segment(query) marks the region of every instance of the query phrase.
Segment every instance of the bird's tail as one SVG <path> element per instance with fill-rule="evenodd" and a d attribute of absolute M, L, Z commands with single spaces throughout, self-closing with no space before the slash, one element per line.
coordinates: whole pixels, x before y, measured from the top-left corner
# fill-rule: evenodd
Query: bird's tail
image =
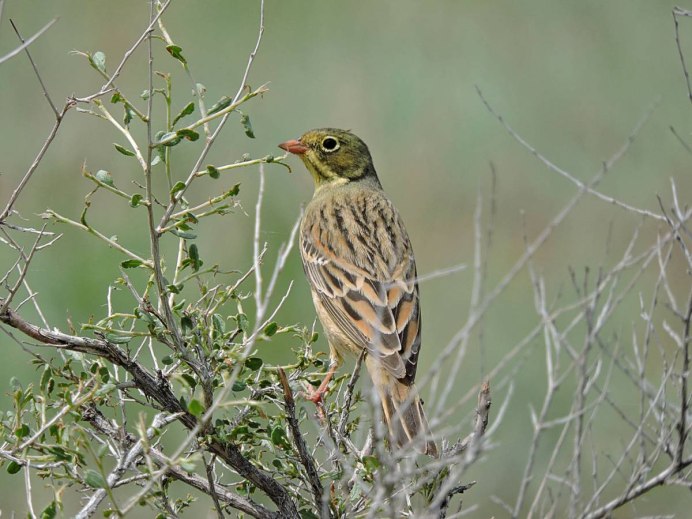
<path fill-rule="evenodd" d="M 435 457 L 439 457 L 439 452 L 434 441 L 420 400 L 414 384 L 408 385 L 401 382 L 392 375 L 373 357 L 367 356 L 365 360 L 366 366 L 380 397 L 385 422 L 389 430 L 390 442 L 400 448 L 404 447 L 410 444 L 416 447 L 422 453 Z"/>

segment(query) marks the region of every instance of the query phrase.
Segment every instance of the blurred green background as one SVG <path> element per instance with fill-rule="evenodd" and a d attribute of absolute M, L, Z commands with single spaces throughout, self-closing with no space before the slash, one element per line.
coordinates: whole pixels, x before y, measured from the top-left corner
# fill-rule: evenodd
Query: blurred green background
<path fill-rule="evenodd" d="M 248 81 L 254 87 L 269 81 L 270 92 L 242 108 L 251 118 L 257 139 L 248 140 L 236 118 L 230 121 L 205 163 L 227 164 L 247 153 L 254 157 L 280 153 L 276 144 L 318 126 L 350 128 L 369 145 L 382 183 L 406 220 L 421 274 L 473 261 L 473 216 L 479 191 L 483 198 L 483 222 L 488 222 L 493 167 L 496 173 L 495 212 L 487 281 L 491 290 L 524 250 L 524 232 L 533 239 L 575 192 L 575 187 L 549 170 L 516 143 L 486 109 L 474 89 L 477 85 L 498 112 L 543 154 L 581 180 L 588 180 L 625 140 L 650 106 L 656 106 L 629 153 L 608 173 L 599 190 L 637 207 L 658 211 L 657 193 L 669 206 L 671 177 L 686 203 L 692 186 L 688 153 L 670 131 L 671 125 L 686 139 L 692 129 L 689 104 L 674 39 L 671 2 L 643 0 L 524 1 L 338 2 L 267 0 L 264 38 Z M 97 90 L 104 81 L 73 50 L 105 52 L 110 71 L 146 26 L 148 7 L 145 1 L 98 2 L 7 0 L 0 30 L 0 56 L 18 44 L 7 19 L 12 18 L 26 37 L 57 15 L 59 22 L 29 48 L 53 97 L 60 105 L 68 95 L 84 96 Z M 122 136 L 101 120 L 72 111 L 16 208 L 35 226 L 41 225 L 36 215 L 49 207 L 77 220 L 92 184 L 81 176 L 81 166 L 109 170 L 123 186 L 138 175 L 136 162 L 113 151 L 112 142 L 124 144 Z M 252 1 L 174 2 L 164 19 L 168 30 L 189 61 L 195 80 L 207 86 L 207 106 L 223 95 L 234 95 L 257 34 L 259 3 Z M 62 328 L 105 314 L 106 287 L 118 274 L 119 256 L 91 237 L 64 226 L 65 237 L 36 259 L 29 279 L 51 324 Z M 549 298 L 572 298 L 568 268 L 613 266 L 642 219 L 593 198 L 585 198 L 535 258 L 534 267 L 546 278 Z M 466 475 L 479 483 L 464 501 L 479 506 L 473 517 L 503 516 L 505 512 L 490 496 L 511 500 L 516 493 L 531 432 L 529 406 L 539 407 L 544 389 L 541 343 L 525 358 L 508 412 L 494 439 L 496 447 Z M 52 124 L 52 115 L 25 55 L 0 65 L 0 203 L 4 203 L 39 149 Z M 528 273 L 522 272 L 486 316 L 482 337 L 474 339 L 456 381 L 452 402 L 464 394 L 537 323 Z M 254 205 L 258 182 L 256 167 L 222 175 L 220 183 L 200 182 L 190 196 L 201 200 L 240 181 L 243 210 L 205 223 L 196 242 L 205 261 L 240 270 L 250 265 Z M 472 268 L 422 284 L 424 335 L 420 372 L 424 373 L 467 317 L 473 275 Z M 311 180 L 297 160 L 289 159 L 295 172 L 268 165 L 263 233 L 273 256 L 312 191 Z M 143 254 L 148 254 L 144 214 L 99 193 L 90 214 L 90 222 Z M 37 378 L 26 354 L 4 335 L 0 339 L 5 362 L 0 363 L 0 410 L 9 407 L 9 377 L 15 376 L 27 383 Z M 295 252 L 278 292 L 294 277 L 297 283 L 278 320 L 311 324 L 315 315 Z M 681 513 L 690 506 L 689 495 L 664 489 L 639 502 L 638 514 Z M 146 88 L 146 54 L 140 49 L 117 84 L 133 100 Z M 25 514 L 22 480 L 0 474 L 0 511 Z M 155 69 L 174 73 L 178 110 L 188 102 L 191 85 L 174 60 L 160 54 Z M 637 300 L 626 302 L 612 326 L 629 338 L 638 318 Z M 175 176 L 186 177 L 200 146 L 177 150 Z M 615 419 L 607 423 L 610 440 L 618 449 L 631 432 Z M 277 340 L 260 353 L 281 362 L 290 360 L 290 350 Z M 692 21 L 682 20 L 682 41 L 692 60 Z M 644 220 L 641 232 L 652 239 L 658 226 Z M 690 280 L 677 263 L 677 278 L 684 291 Z M 505 396 L 506 386 L 493 393 L 496 412 Z M 563 406 L 558 402 L 553 415 L 565 414 L 571 400 L 567 394 Z M 473 399 L 453 418 L 468 419 Z M 13 257 L 0 248 L 3 273 Z"/>

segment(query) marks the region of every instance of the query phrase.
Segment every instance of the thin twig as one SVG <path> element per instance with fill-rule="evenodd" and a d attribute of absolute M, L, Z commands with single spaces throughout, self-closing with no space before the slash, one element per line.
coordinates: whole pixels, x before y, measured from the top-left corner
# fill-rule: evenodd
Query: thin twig
<path fill-rule="evenodd" d="M 688 98 L 692 103 L 692 87 L 683 52 L 679 35 L 679 25 L 677 17 L 680 16 L 690 16 L 690 12 L 677 6 L 672 9 L 672 14 L 674 22 L 675 38 L 676 44 L 685 80 L 688 94 Z"/>
<path fill-rule="evenodd" d="M 302 435 L 298 421 L 295 414 L 295 404 L 292 391 L 289 384 L 285 371 L 280 367 L 278 373 L 280 381 L 282 385 L 284 401 L 288 424 L 301 462 L 306 471 L 307 477 L 311 488 L 316 509 L 319 511 L 320 517 L 327 518 L 332 516 L 329 507 L 327 496 L 324 491 L 319 475 L 316 468 L 315 461 L 309 451 Z"/>
<path fill-rule="evenodd" d="M 114 82 L 121 73 L 123 68 L 135 51 L 145 40 L 152 32 L 158 20 L 168 8 L 172 0 L 167 0 L 158 10 L 158 11 L 147 27 L 131 47 L 125 53 L 119 64 L 107 82 L 103 85 L 99 91 L 95 93 L 82 98 L 75 98 L 76 102 L 88 103 L 95 99 L 104 95 L 112 90 L 112 86 Z"/>
<path fill-rule="evenodd" d="M 549 160 L 515 131 L 505 120 L 501 115 L 496 112 L 487 100 L 478 86 L 476 86 L 477 93 L 488 110 L 500 123 L 505 129 L 515 140 L 543 163 L 550 170 L 557 173 L 571 182 L 584 191 L 608 203 L 635 213 L 661 221 L 665 221 L 662 216 L 645 209 L 641 209 L 625 203 L 602 193 L 594 189 L 598 182 L 594 183 L 593 182 L 585 183 L 575 177 Z M 658 104 L 658 99 L 650 107 L 644 117 L 640 120 L 632 133 L 633 135 L 637 134 Z"/>
<path fill-rule="evenodd" d="M 178 203 L 201 167 L 212 146 L 229 118 L 231 112 L 227 112 L 222 118 L 214 132 L 206 140 L 205 145 L 200 154 L 185 182 L 185 187 L 180 191 L 176 195 L 167 208 L 158 226 L 158 229 L 164 228 L 167 224 Z M 264 25 L 265 5 L 264 0 L 260 1 L 260 14 L 258 36 L 254 47 L 250 54 L 239 88 L 231 103 L 233 105 L 237 105 L 245 88 L 246 82 L 256 55 L 260 45 L 264 31 Z"/>
<path fill-rule="evenodd" d="M 178 415 L 169 415 L 162 413 L 155 416 L 151 426 L 146 432 L 146 436 L 133 445 L 127 453 L 123 455 L 116 466 L 111 472 L 106 479 L 107 489 L 101 488 L 95 491 L 91 496 L 88 501 L 75 516 L 76 519 L 87 519 L 92 516 L 98 506 L 107 495 L 109 489 L 113 487 L 123 476 L 130 466 L 134 464 L 142 454 L 145 446 L 145 438 L 147 442 L 155 435 L 159 433 L 159 429 L 178 419 Z"/>
<path fill-rule="evenodd" d="M 26 46 L 25 51 L 40 84 L 45 97 L 56 117 L 59 117 L 59 112 L 52 100 L 43 81 L 36 65 L 30 54 L 28 47 Z M 22 43 L 26 43 L 25 42 L 20 33 L 13 20 L 9 20 L 15 32 Z M 57 19 L 52 20 L 56 21 Z"/>
<path fill-rule="evenodd" d="M 210 496 L 212 492 L 209 481 L 197 475 L 185 471 L 174 464 L 156 448 L 151 448 L 148 453 L 159 468 L 164 469 L 167 477 L 171 477 L 201 491 Z M 258 519 L 281 519 L 280 515 L 249 499 L 231 492 L 221 485 L 214 484 L 214 491 L 219 500 L 236 509 Z"/>
<path fill-rule="evenodd" d="M 341 412 L 337 428 L 337 438 L 341 440 L 348 437 L 346 429 L 351 409 L 354 390 L 360 374 L 362 364 L 367 354 L 367 349 L 363 348 L 362 352 L 358 357 L 350 378 L 347 384 L 343 402 L 342 412 Z"/>
<path fill-rule="evenodd" d="M 0 65 L 4 62 L 10 59 L 23 51 L 44 33 L 56 22 L 57 22 L 58 18 L 55 18 L 49 22 L 41 29 L 31 37 L 25 41 L 19 46 L 0 58 Z M 11 19 L 10 21 L 14 28 L 14 24 Z"/>
<path fill-rule="evenodd" d="M 12 193 L 0 216 L 0 224 L 3 224 L 10 213 L 18 197 L 28 182 L 44 156 L 49 147 L 52 143 L 63 120 L 65 115 L 74 105 L 73 101 L 68 100 L 60 113 L 56 115 L 56 120 L 52 128 L 37 155 L 22 179 Z"/>

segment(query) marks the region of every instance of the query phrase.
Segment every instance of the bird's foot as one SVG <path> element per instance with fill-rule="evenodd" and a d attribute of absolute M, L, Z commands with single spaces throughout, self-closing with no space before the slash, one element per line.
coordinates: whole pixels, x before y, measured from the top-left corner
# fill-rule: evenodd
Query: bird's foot
<path fill-rule="evenodd" d="M 333 364 L 322 382 L 318 388 L 314 389 L 310 386 L 306 384 L 305 390 L 301 395 L 307 400 L 312 401 L 316 406 L 320 419 L 324 419 L 325 415 L 324 410 L 324 396 L 329 390 L 328 386 L 337 368 L 336 364 Z"/>
<path fill-rule="evenodd" d="M 323 389 L 321 385 L 318 389 L 314 389 L 306 385 L 305 390 L 301 394 L 302 397 L 312 402 L 319 407 L 324 405 L 324 396 L 328 392 L 328 388 L 324 388 Z"/>

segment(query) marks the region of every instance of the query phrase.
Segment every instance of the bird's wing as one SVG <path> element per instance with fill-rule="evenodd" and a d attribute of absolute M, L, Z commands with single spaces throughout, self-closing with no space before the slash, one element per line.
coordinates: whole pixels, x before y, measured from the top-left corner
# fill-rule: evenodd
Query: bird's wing
<path fill-rule="evenodd" d="M 415 376 L 417 356 L 420 345 L 420 315 L 415 262 L 409 240 L 399 215 L 386 198 L 374 213 L 365 205 L 360 212 L 357 204 L 335 204 L 320 211 L 306 212 L 301 234 L 301 256 L 307 277 L 315 293 L 333 322 L 355 345 L 367 349 L 369 354 L 379 359 L 383 366 L 398 379 L 412 382 Z"/>

